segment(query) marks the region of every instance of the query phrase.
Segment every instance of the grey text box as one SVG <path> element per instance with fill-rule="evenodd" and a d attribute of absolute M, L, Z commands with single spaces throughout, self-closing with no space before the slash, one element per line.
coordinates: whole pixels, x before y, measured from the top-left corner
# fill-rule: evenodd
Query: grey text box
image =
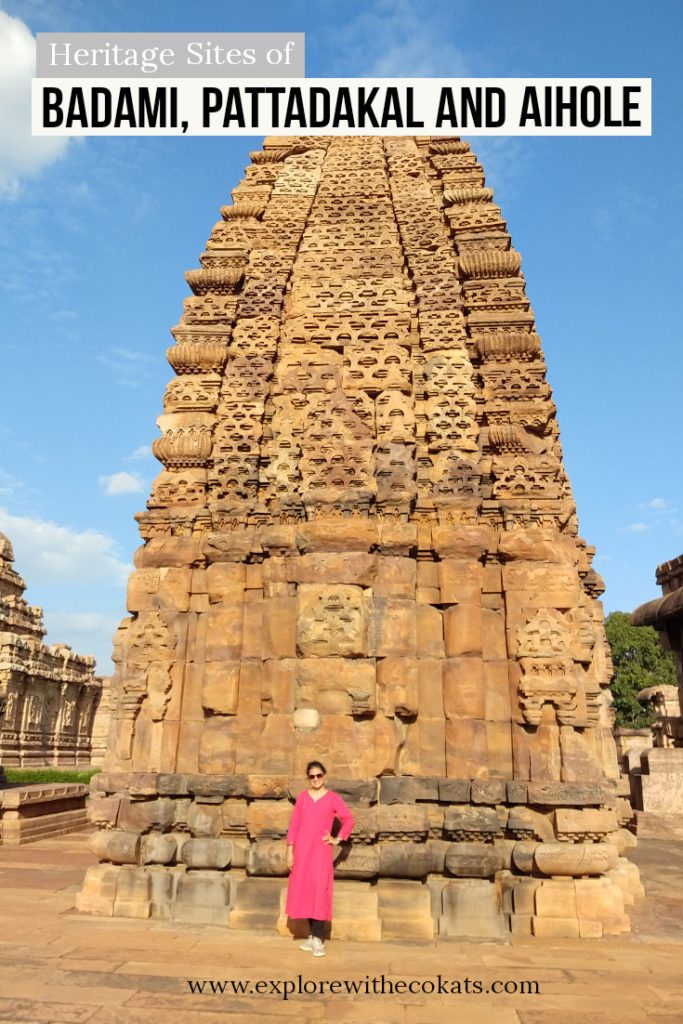
<path fill-rule="evenodd" d="M 305 76 L 305 33 L 225 33 L 115 33 L 37 33 L 37 77 L 42 78 L 172 78 L 217 77 L 254 78 L 259 77 L 300 78 Z"/>

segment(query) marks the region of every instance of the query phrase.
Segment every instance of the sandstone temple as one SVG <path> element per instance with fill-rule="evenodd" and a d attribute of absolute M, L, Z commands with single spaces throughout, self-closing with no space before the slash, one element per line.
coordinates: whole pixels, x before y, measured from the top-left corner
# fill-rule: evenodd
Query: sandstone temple
<path fill-rule="evenodd" d="M 602 581 L 590 565 L 595 550 L 579 537 L 575 505 L 563 463 L 556 412 L 517 251 L 470 145 L 456 138 L 266 138 L 211 234 L 199 268 L 185 274 L 191 290 L 167 357 L 176 375 L 167 388 L 154 453 L 162 465 L 145 512 L 137 514 L 142 540 L 128 588 L 128 613 L 115 638 L 112 720 L 105 771 L 94 779 L 90 816 L 101 828 L 91 842 L 100 862 L 90 870 L 78 902 L 83 912 L 297 931 L 284 914 L 286 828 L 309 759 L 320 758 L 357 818 L 351 843 L 337 859 L 332 937 L 367 939 L 527 935 L 597 937 L 629 929 L 625 908 L 641 892 L 637 870 L 624 856 L 633 845 L 628 781 L 620 781 L 610 717 L 610 658 L 602 623 Z"/>
<path fill-rule="evenodd" d="M 10 540 L 0 532 L 0 763 L 5 767 L 29 767 L 91 764 L 91 733 L 101 694 L 101 681 L 94 676 L 95 658 L 77 655 L 67 645 L 57 643 L 49 647 L 42 642 L 46 631 L 42 621 L 42 608 L 28 605 L 24 598 L 25 582 L 13 568 L 14 556 Z"/>

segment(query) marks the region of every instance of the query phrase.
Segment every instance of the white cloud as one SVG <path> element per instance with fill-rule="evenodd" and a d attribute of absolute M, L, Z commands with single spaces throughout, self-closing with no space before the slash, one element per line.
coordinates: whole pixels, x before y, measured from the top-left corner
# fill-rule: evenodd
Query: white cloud
<path fill-rule="evenodd" d="M 631 524 L 626 528 L 626 532 L 636 533 L 645 531 L 650 528 L 644 523 L 637 522 Z"/>
<path fill-rule="evenodd" d="M 96 673 L 101 674 L 110 674 L 113 669 L 110 659 L 112 648 L 112 640 L 120 621 L 95 612 L 73 613 L 45 610 L 44 619 L 48 634 L 44 639 L 45 644 L 66 643 L 78 654 L 93 654 L 96 659 Z"/>
<path fill-rule="evenodd" d="M 442 19 L 430 15 L 424 6 L 413 3 L 409 0 L 376 0 L 361 14 L 352 20 L 344 31 L 335 26 L 334 35 L 334 50 L 342 54 L 346 72 L 351 65 L 354 73 L 369 77 L 428 77 L 435 76 L 458 77 L 466 75 L 467 71 L 463 54 L 444 38 Z"/>
<path fill-rule="evenodd" d="M 140 493 L 144 491 L 145 487 L 144 483 L 140 476 L 136 473 L 132 474 L 124 471 L 108 476 L 101 476 L 99 479 L 100 484 L 104 489 L 106 495 L 111 496 L 133 493 Z"/>
<path fill-rule="evenodd" d="M 152 449 L 150 445 L 141 445 L 126 459 L 130 461 L 144 460 L 152 457 Z"/>
<path fill-rule="evenodd" d="M 649 503 L 649 507 L 655 509 L 661 509 L 666 507 L 666 501 L 661 498 L 655 498 Z"/>
<path fill-rule="evenodd" d="M 133 566 L 124 563 L 115 556 L 115 540 L 93 530 L 89 530 L 79 533 L 63 526 L 36 518 L 15 516 L 0 507 L 0 530 L 10 538 L 14 549 L 17 571 L 29 580 L 31 587 L 59 583 L 85 584 L 100 580 L 109 579 L 118 584 L 124 584 Z"/>
<path fill-rule="evenodd" d="M 22 177 L 34 175 L 64 154 L 70 141 L 69 137 L 31 137 L 31 79 L 35 74 L 35 40 L 27 26 L 19 19 L 0 10 L 0 192 L 12 196 L 18 194 Z"/>

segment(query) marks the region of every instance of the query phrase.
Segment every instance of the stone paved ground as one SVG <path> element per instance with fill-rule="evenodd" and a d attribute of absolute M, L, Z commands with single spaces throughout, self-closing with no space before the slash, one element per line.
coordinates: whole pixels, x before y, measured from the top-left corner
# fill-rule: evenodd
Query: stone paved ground
<path fill-rule="evenodd" d="M 18 848 L 0 847 L 0 1023 L 5 1024 L 250 1024 L 262 1024 L 270 1018 L 277 1022 L 339 1021 L 354 1024 L 577 1024 L 672 1024 L 683 1021 L 683 844 L 643 840 L 635 854 L 648 895 L 632 909 L 633 934 L 599 941 L 515 939 L 510 945 L 442 940 L 433 945 L 329 943 L 326 959 L 313 959 L 290 940 L 217 928 L 85 917 L 74 912 L 74 897 L 91 858 L 83 833 Z M 484 994 L 341 995 L 328 993 L 283 999 L 275 995 L 189 994 L 188 978 L 255 983 L 259 980 L 296 981 L 300 973 L 304 981 L 359 981 L 384 976 L 387 982 L 437 979 L 481 981 Z M 540 995 L 485 994 L 495 981 L 519 982 L 538 980 Z"/>

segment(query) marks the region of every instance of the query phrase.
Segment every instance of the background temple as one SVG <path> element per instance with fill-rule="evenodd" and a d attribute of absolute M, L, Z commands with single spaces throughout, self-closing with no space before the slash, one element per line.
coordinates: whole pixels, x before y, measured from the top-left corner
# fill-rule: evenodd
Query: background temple
<path fill-rule="evenodd" d="M 524 934 L 595 937 L 629 928 L 624 908 L 640 890 L 636 869 L 622 857 L 635 840 L 622 827 L 632 816 L 611 733 L 609 652 L 602 627 L 601 580 L 591 568 L 592 550 L 580 537 L 543 358 L 516 251 L 476 158 L 459 138 L 267 138 L 214 228 L 199 268 L 185 275 L 192 289 L 167 356 L 177 375 L 167 389 L 154 452 L 164 466 L 139 524 L 143 540 L 129 584 L 128 611 L 115 640 L 114 712 L 105 774 L 95 778 L 91 815 L 103 828 L 92 844 L 102 863 L 90 870 L 78 906 L 86 912 L 288 929 L 280 904 L 286 881 L 283 837 L 308 759 L 321 758 L 358 819 L 350 852 L 338 861 L 333 935 L 356 938 Z"/>

